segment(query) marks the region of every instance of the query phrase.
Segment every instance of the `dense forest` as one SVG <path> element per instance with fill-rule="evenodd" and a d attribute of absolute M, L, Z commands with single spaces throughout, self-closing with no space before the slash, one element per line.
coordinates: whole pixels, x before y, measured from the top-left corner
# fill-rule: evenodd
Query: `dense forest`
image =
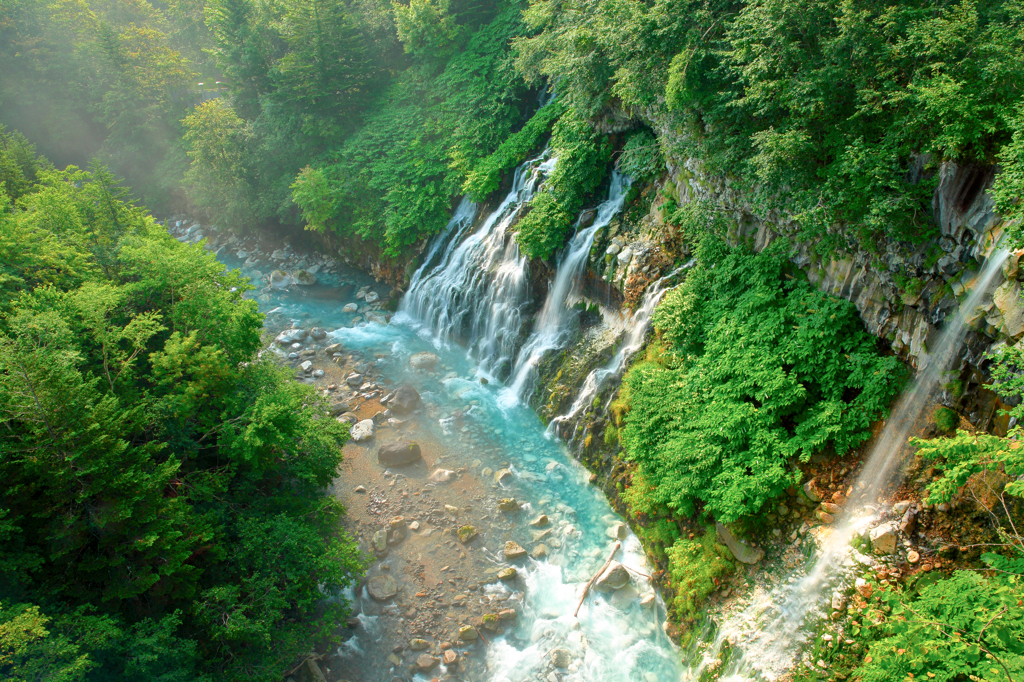
<path fill-rule="evenodd" d="M 785 215 L 819 259 L 858 249 L 882 254 L 887 244 L 920 244 L 939 235 L 930 207 L 943 161 L 996 171 L 991 194 L 1018 247 L 1024 240 L 1024 1 L 812 0 L 6 0 L 0 8 L 0 574 L 0 677 L 16 680 L 278 680 L 347 607 L 332 599 L 365 568 L 353 540 L 337 529 L 343 508 L 322 492 L 334 477 L 348 433 L 315 393 L 259 354 L 263 316 L 243 295 L 251 286 L 198 246 L 177 243 L 154 217 L 188 214 L 234 234 L 314 230 L 397 262 L 412 262 L 426 239 L 444 229 L 460 196 L 492 203 L 516 166 L 547 148 L 558 163 L 514 228 L 523 254 L 550 262 L 571 236 L 580 209 L 595 204 L 614 167 L 633 177 L 635 201 L 667 171 L 692 163 L 727 181 L 763 214 Z M 667 206 L 665 214 L 693 249 L 693 270 L 655 314 L 656 338 L 626 376 L 607 435 L 634 469 L 634 485 L 623 495 L 635 515 L 660 519 L 649 537 L 681 592 L 672 617 L 693 622 L 699 602 L 730 569 L 711 542 L 664 529 L 681 518 L 743 524 L 774 505 L 800 477 L 789 464 L 823 451 L 842 457 L 866 441 L 903 386 L 907 369 L 865 332 L 854 307 L 818 291 L 788 261 L 781 245 L 756 254 L 727 240 L 728 218 L 708 207 Z M 1024 670 L 1024 546 L 1008 511 L 978 568 L 884 599 L 906 618 L 862 624 L 872 652 L 923 649 L 917 664 L 875 653 L 848 669 L 865 680 L 900 679 L 955 655 L 948 679 L 1005 679 Z M 1012 478 L 1004 497 L 1019 512 L 1023 459 L 1009 437 L 957 433 L 954 423 L 944 438 L 916 443 L 938 472 L 928 486 L 933 504 L 951 499 L 973 474 L 997 470 Z M 1021 352 L 1012 348 L 994 363 L 1007 397 L 1021 393 Z"/>

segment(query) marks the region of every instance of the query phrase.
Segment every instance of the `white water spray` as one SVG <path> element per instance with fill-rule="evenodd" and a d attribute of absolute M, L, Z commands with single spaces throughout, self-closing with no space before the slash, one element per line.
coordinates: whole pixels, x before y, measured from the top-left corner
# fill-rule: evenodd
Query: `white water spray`
<path fill-rule="evenodd" d="M 509 229 L 522 209 L 531 199 L 543 180 L 553 170 L 556 160 L 546 152 L 516 169 L 512 189 L 496 210 L 492 212 L 475 232 L 458 243 L 459 239 L 471 221 L 468 207 L 459 221 L 453 218 L 446 233 L 450 237 L 438 239 L 432 247 L 427 260 L 417 273 L 401 303 L 401 311 L 425 323 L 431 329 L 437 344 L 447 346 L 455 342 L 464 341 L 469 353 L 480 361 L 482 372 L 496 374 L 512 362 L 523 325 L 522 309 L 528 304 L 527 277 L 528 260 L 520 251 Z M 457 242 L 457 247 L 449 248 L 436 265 L 430 266 L 442 244 L 449 246 Z"/>
<path fill-rule="evenodd" d="M 729 642 L 736 650 L 718 679 L 733 681 L 755 679 L 776 680 L 792 667 L 795 657 L 811 635 L 826 590 L 840 583 L 852 561 L 850 543 L 855 536 L 870 525 L 880 497 L 893 480 L 902 463 L 911 432 L 930 403 L 957 355 L 980 305 L 1000 271 L 1008 252 L 997 249 L 987 260 L 970 293 L 943 331 L 933 351 L 922 357 L 916 380 L 903 394 L 870 453 L 862 471 L 853 487 L 854 493 L 838 523 L 820 548 L 815 561 L 804 577 L 755 596 L 747 608 L 726 620 L 719 629 L 715 640 L 683 679 L 698 681 L 708 668 L 716 665 L 724 643 Z"/>
<path fill-rule="evenodd" d="M 537 377 L 539 363 L 547 353 L 565 345 L 568 317 L 565 307 L 570 298 L 579 290 L 580 278 L 585 268 L 596 234 L 608 225 L 620 211 L 632 180 L 616 171 L 612 175 L 608 199 L 599 206 L 593 224 L 577 231 L 564 250 L 558 265 L 554 282 L 550 286 L 534 331 L 519 352 L 509 387 L 509 396 L 521 401 L 532 389 Z"/>
<path fill-rule="evenodd" d="M 669 282 L 682 271 L 693 266 L 696 261 L 691 261 L 685 265 L 672 271 L 649 286 L 638 307 L 630 317 L 622 316 L 618 325 L 620 334 L 624 334 L 618 351 L 605 366 L 592 370 L 587 376 L 574 402 L 567 412 L 554 418 L 550 423 L 546 432 L 550 435 L 560 435 L 570 444 L 574 442 L 578 423 L 568 438 L 563 427 L 574 422 L 583 409 L 591 403 L 608 381 L 620 377 L 629 360 L 643 346 L 653 312 L 665 293 L 670 289 Z"/>

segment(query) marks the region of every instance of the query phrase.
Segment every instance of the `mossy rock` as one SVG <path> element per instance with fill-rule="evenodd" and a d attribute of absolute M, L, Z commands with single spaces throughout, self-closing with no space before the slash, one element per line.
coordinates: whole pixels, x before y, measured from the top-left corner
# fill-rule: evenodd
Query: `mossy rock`
<path fill-rule="evenodd" d="M 457 534 L 458 539 L 464 544 L 468 543 L 478 535 L 478 531 L 471 525 L 466 525 L 458 529 Z"/>

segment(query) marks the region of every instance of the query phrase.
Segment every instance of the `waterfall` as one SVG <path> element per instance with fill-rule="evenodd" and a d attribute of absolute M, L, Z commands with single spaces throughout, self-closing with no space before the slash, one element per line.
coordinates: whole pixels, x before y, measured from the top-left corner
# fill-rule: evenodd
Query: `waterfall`
<path fill-rule="evenodd" d="M 973 288 L 941 335 L 932 352 L 921 358 L 919 371 L 913 385 L 904 392 L 870 453 L 863 469 L 853 487 L 854 492 L 837 524 L 820 548 L 813 564 L 803 577 L 762 594 L 757 594 L 746 609 L 728 618 L 719 628 L 716 638 L 684 679 L 700 680 L 709 666 L 715 666 L 723 646 L 727 641 L 736 648 L 719 680 L 777 679 L 793 666 L 795 656 L 811 635 L 825 591 L 841 582 L 846 568 L 853 562 L 850 543 L 856 535 L 870 526 L 879 497 L 891 483 L 901 465 L 911 431 L 925 411 L 956 357 L 979 307 L 1007 257 L 1006 250 L 994 250 L 975 280 Z"/>
<path fill-rule="evenodd" d="M 593 223 L 588 228 L 578 229 L 560 257 L 554 282 L 550 286 L 541 312 L 536 322 L 535 329 L 518 354 L 509 387 L 508 396 L 520 401 L 530 392 L 537 377 L 537 368 L 546 353 L 565 345 L 569 316 L 565 307 L 571 296 L 578 292 L 580 277 L 585 269 L 596 234 L 610 223 L 621 209 L 632 180 L 616 171 L 612 175 L 608 198 L 599 206 Z"/>
<path fill-rule="evenodd" d="M 438 345 L 448 346 L 463 341 L 469 354 L 479 360 L 481 373 L 497 375 L 512 363 L 523 326 L 522 311 L 528 303 L 528 260 L 520 252 L 510 228 L 522 209 L 531 199 L 541 183 L 552 171 L 557 159 L 545 153 L 524 163 L 515 172 L 512 189 L 499 206 L 487 217 L 476 231 L 462 239 L 472 220 L 465 200 L 443 235 L 433 243 L 426 260 L 411 282 L 409 291 L 402 299 L 400 311 L 424 323 Z M 438 261 L 437 255 L 442 246 L 448 247 Z"/>
<path fill-rule="evenodd" d="M 578 426 L 577 417 L 596 397 L 609 380 L 619 378 L 631 357 L 643 346 L 653 312 L 665 293 L 669 290 L 668 284 L 677 274 L 693 266 L 697 261 L 692 260 L 685 265 L 664 276 L 648 287 L 637 309 L 628 317 L 622 316 L 618 325 L 620 333 L 624 334 L 617 352 L 605 366 L 592 370 L 587 376 L 575 400 L 567 412 L 554 418 L 548 426 L 548 435 L 559 435 L 569 443 L 574 442 Z M 573 433 L 566 438 L 567 424 L 574 424 Z"/>

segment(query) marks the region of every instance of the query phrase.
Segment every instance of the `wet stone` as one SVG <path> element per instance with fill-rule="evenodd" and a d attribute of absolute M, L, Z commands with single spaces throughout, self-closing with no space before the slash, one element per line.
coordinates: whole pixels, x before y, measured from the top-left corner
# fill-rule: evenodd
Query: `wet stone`
<path fill-rule="evenodd" d="M 439 666 L 440 660 L 427 654 L 422 654 L 417 659 L 416 666 L 420 672 L 428 672 Z"/>
<path fill-rule="evenodd" d="M 504 544 L 504 554 L 507 560 L 516 560 L 526 556 L 527 554 L 526 550 L 514 541 L 509 540 Z"/>
<path fill-rule="evenodd" d="M 563 648 L 557 648 L 551 651 L 550 656 L 551 663 L 557 668 L 568 668 L 572 661 L 572 657 L 571 652 Z"/>
<path fill-rule="evenodd" d="M 459 628 L 459 639 L 464 642 L 474 642 L 480 637 L 477 631 L 473 626 L 466 625 Z"/>
<path fill-rule="evenodd" d="M 378 601 L 386 601 L 394 597 L 398 591 L 398 583 L 391 575 L 379 575 L 370 579 L 367 584 L 367 589 L 371 597 Z"/>

